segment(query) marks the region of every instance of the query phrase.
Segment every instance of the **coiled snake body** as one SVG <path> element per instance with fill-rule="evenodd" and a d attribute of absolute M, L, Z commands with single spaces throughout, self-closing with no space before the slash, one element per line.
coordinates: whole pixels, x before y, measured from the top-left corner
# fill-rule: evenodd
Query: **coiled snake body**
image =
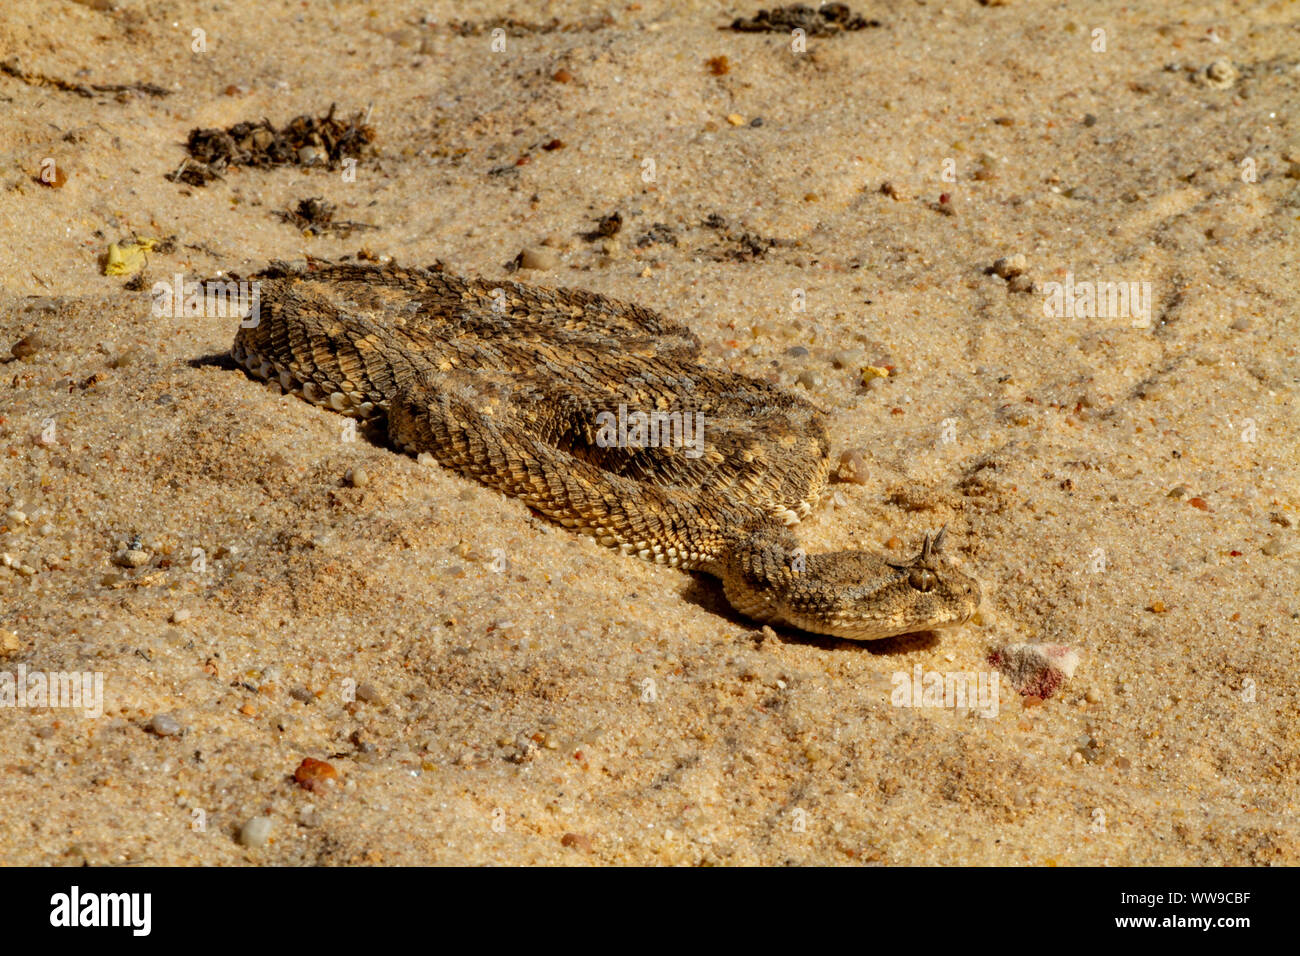
<path fill-rule="evenodd" d="M 320 406 L 366 420 L 385 417 L 392 444 L 412 453 L 428 452 L 441 464 L 514 497 L 558 523 L 629 554 L 718 577 L 731 606 L 756 621 L 783 624 L 816 633 L 863 641 L 961 623 L 971 617 L 979 600 L 979 586 L 942 557 L 942 531 L 913 558 L 898 563 L 864 550 L 805 555 L 788 527 L 810 512 L 827 481 L 829 449 L 823 414 L 810 404 L 758 380 L 697 365 L 698 342 L 692 333 L 647 309 L 589 292 L 464 279 L 434 270 L 335 264 L 306 273 L 276 266 L 262 274 L 259 305 L 237 332 L 231 355 L 246 369 Z"/>

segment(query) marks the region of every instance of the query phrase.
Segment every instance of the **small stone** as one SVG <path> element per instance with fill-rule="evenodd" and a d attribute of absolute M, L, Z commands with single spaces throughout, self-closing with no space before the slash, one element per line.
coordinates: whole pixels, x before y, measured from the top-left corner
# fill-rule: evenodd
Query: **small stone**
<path fill-rule="evenodd" d="M 373 685 L 367 682 L 363 682 L 356 687 L 355 694 L 357 700 L 368 703 L 378 705 L 383 703 L 383 697 L 379 690 Z"/>
<path fill-rule="evenodd" d="M 989 655 L 989 662 L 1007 676 L 1017 691 L 1023 696 L 1032 696 L 1044 699 L 1051 697 L 1065 681 L 1072 677 L 1080 661 L 1079 651 L 1066 645 L 1021 643 L 1007 645 Z"/>
<path fill-rule="evenodd" d="M 17 509 L 13 509 L 6 513 L 5 519 L 8 524 L 14 527 L 24 526 L 29 523 L 29 519 L 25 512 Z"/>
<path fill-rule="evenodd" d="M 238 842 L 242 845 L 249 847 L 260 847 L 266 844 L 271 834 L 273 827 L 273 822 L 269 817 L 259 816 L 247 820 L 240 829 L 238 836 Z"/>
<path fill-rule="evenodd" d="M 561 845 L 568 848 L 573 848 L 585 853 L 591 853 L 593 848 L 590 838 L 584 835 L 570 832 L 565 834 L 561 837 Z"/>
<path fill-rule="evenodd" d="M 179 736 L 183 730 L 181 723 L 171 714 L 162 713 L 154 716 L 150 721 L 149 728 L 156 735 L 162 737 Z"/>
<path fill-rule="evenodd" d="M 788 357 L 795 358 L 805 358 L 809 356 L 810 350 L 803 346 L 793 346 L 786 349 L 785 353 Z"/>
<path fill-rule="evenodd" d="M 363 466 L 357 466 L 347 469 L 345 476 L 345 481 L 353 487 L 362 488 L 366 487 L 369 483 L 370 478 L 367 469 Z"/>
<path fill-rule="evenodd" d="M 905 186 L 891 181 L 885 181 L 880 187 L 882 193 L 899 202 L 908 201 L 912 196 Z"/>
<path fill-rule="evenodd" d="M 862 485 L 867 483 L 869 471 L 869 460 L 865 452 L 859 449 L 850 449 L 843 452 L 840 456 L 836 475 L 839 480 L 843 482 Z"/>
<path fill-rule="evenodd" d="M 1187 497 L 1190 492 L 1190 488 L 1184 484 L 1179 484 L 1169 491 L 1166 496 L 1167 497 L 1175 499 L 1181 499 Z"/>
<path fill-rule="evenodd" d="M 551 250 L 539 247 L 530 247 L 520 252 L 519 264 L 522 269 L 545 271 L 556 269 L 559 263 L 558 256 Z"/>
<path fill-rule="evenodd" d="M 139 549 L 130 548 L 119 551 L 113 558 L 113 562 L 121 567 L 134 569 L 142 566 L 148 562 L 150 558 L 149 553 Z"/>
<path fill-rule="evenodd" d="M 32 333 L 21 339 L 11 347 L 11 353 L 15 359 L 24 359 L 33 355 L 46 345 L 43 338 L 36 333 Z"/>
<path fill-rule="evenodd" d="M 170 617 L 170 622 L 176 624 L 182 623 L 188 620 L 192 617 L 192 612 L 186 608 L 177 608 L 172 613 Z"/>
<path fill-rule="evenodd" d="M 337 781 L 338 774 L 334 767 L 327 762 L 306 757 L 295 770 L 294 779 L 302 788 L 312 792 L 322 792 L 334 786 Z"/>
<path fill-rule="evenodd" d="M 290 696 L 294 699 L 307 704 L 311 703 L 315 700 L 315 696 L 311 690 L 304 686 L 297 686 L 290 690 Z"/>
<path fill-rule="evenodd" d="M 743 116 L 736 113 L 731 113 L 726 118 L 729 123 L 734 126 L 740 126 L 745 125 L 745 120 Z"/>
<path fill-rule="evenodd" d="M 1228 89 L 1234 84 L 1238 74 L 1231 61 L 1225 58 L 1218 58 L 1206 67 L 1204 76 L 1206 84 L 1216 89 Z"/>
<path fill-rule="evenodd" d="M 797 383 L 802 386 L 810 390 L 820 387 L 823 381 L 822 374 L 814 370 L 804 370 L 797 378 Z"/>
<path fill-rule="evenodd" d="M 1289 553 L 1290 548 L 1287 542 L 1280 538 L 1272 538 L 1261 547 L 1262 553 L 1269 556 L 1281 556 Z"/>
<path fill-rule="evenodd" d="M 1007 279 L 1023 274 L 1027 269 L 1027 257 L 1022 253 L 1018 253 L 998 259 L 994 264 L 993 269 L 998 276 Z"/>
<path fill-rule="evenodd" d="M 1229 328 L 1234 331 L 1243 332 L 1250 331 L 1253 327 L 1249 318 L 1245 316 L 1239 316 L 1230 324 Z"/>
<path fill-rule="evenodd" d="M 303 165 L 313 165 L 319 160 L 320 154 L 316 148 L 311 146 L 303 146 L 299 148 L 297 155 L 299 163 Z"/>
<path fill-rule="evenodd" d="M 1031 277 L 1025 274 L 1021 274 L 1011 278 L 1008 283 L 1008 290 L 1013 293 L 1033 293 L 1037 288 L 1035 283 Z"/>
<path fill-rule="evenodd" d="M 847 349 L 835 352 L 831 358 L 832 366 L 838 369 L 854 367 L 861 363 L 863 356 L 862 350 L 858 349 Z"/>

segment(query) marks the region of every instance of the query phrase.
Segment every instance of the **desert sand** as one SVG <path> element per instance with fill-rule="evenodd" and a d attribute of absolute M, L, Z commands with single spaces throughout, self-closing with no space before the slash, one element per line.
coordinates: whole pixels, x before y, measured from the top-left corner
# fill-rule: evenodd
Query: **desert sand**
<path fill-rule="evenodd" d="M 1290 2 L 865 2 L 852 9 L 874 25 L 807 37 L 725 29 L 758 7 L 696 2 L 583 3 L 187 2 L 14 0 L 0 18 L 0 545 L 0 673 L 99 676 L 103 706 L 52 707 L 29 694 L 0 708 L 0 861 L 10 864 L 1294 864 L 1300 861 L 1298 303 L 1300 8 Z M 829 411 L 835 448 L 856 462 L 798 531 L 809 552 L 858 546 L 908 556 L 940 525 L 985 598 L 977 619 L 959 628 L 863 644 L 760 628 L 729 611 L 716 582 L 622 556 L 533 516 L 523 504 L 349 431 L 342 419 L 253 381 L 228 359 L 237 317 L 154 313 L 154 283 L 249 276 L 269 262 L 360 259 L 600 292 L 659 310 L 698 334 L 708 362 L 797 390 Z M 375 131 L 356 163 L 230 166 L 204 185 L 167 178 L 186 162 L 189 131 L 324 115 L 332 105 Z M 1069 647 L 1078 666 L 1045 698 L 1000 682 L 995 714 L 968 706 L 896 706 L 897 674 L 997 673 L 989 657 L 1016 643 Z M 317 234 L 277 215 L 314 196 L 365 229 Z M 109 246 L 158 239 L 140 261 L 105 275 Z M 1134 291 L 1122 310 L 1084 294 L 1096 282 Z"/>

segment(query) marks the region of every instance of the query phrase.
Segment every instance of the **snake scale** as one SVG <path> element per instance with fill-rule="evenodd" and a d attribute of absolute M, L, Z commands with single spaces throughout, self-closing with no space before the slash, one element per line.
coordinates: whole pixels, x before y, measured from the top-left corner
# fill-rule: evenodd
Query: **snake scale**
<path fill-rule="evenodd" d="M 426 452 L 447 467 L 520 500 L 549 519 L 626 553 L 718 577 L 731 607 L 753 620 L 859 641 L 964 623 L 980 601 L 979 585 L 942 555 L 944 532 L 926 540 L 917 556 L 897 562 L 864 550 L 805 555 L 789 528 L 814 507 L 828 479 L 829 445 L 823 413 L 811 404 L 766 383 L 697 364 L 699 342 L 691 332 L 648 309 L 593 293 L 462 278 L 431 268 L 335 264 L 304 271 L 277 264 L 260 274 L 260 301 L 238 330 L 231 355 L 251 373 L 326 409 L 385 425 L 392 445 L 414 454 Z M 692 447 L 682 422 L 695 424 L 703 439 Z"/>

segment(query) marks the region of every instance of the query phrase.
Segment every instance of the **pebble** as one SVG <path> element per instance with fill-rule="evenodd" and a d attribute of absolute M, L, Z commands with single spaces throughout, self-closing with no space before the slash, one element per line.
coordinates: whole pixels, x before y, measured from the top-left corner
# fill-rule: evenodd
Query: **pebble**
<path fill-rule="evenodd" d="M 353 487 L 362 488 L 366 487 L 369 483 L 370 478 L 367 469 L 363 466 L 357 466 L 347 469 L 345 476 L 345 481 Z"/>
<path fill-rule="evenodd" d="M 863 352 L 859 349 L 847 349 L 835 352 L 831 358 L 832 366 L 838 369 L 853 367 L 861 363 L 863 359 Z"/>
<path fill-rule="evenodd" d="M 238 836 L 238 843 L 248 847 L 259 847 L 266 844 L 271 834 L 273 827 L 273 821 L 268 817 L 260 816 L 251 818 L 241 826 Z"/>
<path fill-rule="evenodd" d="M 304 686 L 297 686 L 290 690 L 290 696 L 294 699 L 307 704 L 311 703 L 315 700 L 315 696 L 310 689 Z"/>
<path fill-rule="evenodd" d="M 150 722 L 149 729 L 155 734 L 161 737 L 167 737 L 180 735 L 183 729 L 181 723 L 172 715 L 164 713 L 155 715 Z"/>
<path fill-rule="evenodd" d="M 912 196 L 905 186 L 891 181 L 887 181 L 881 184 L 881 192 L 893 199 L 900 202 L 909 200 Z"/>
<path fill-rule="evenodd" d="M 1075 649 L 1066 645 L 1021 643 L 1007 645 L 992 653 L 987 660 L 1004 673 L 1021 695 L 1046 699 L 1052 696 L 1064 682 L 1072 677 L 1080 661 L 1080 653 Z"/>
<path fill-rule="evenodd" d="M 795 358 L 804 358 L 810 355 L 809 349 L 803 346 L 793 346 L 786 349 L 785 353 L 788 357 Z"/>
<path fill-rule="evenodd" d="M 797 383 L 808 389 L 812 389 L 819 388 L 823 383 L 823 378 L 820 372 L 813 370 L 804 370 L 797 378 Z"/>
<path fill-rule="evenodd" d="M 551 250 L 538 247 L 531 247 L 521 251 L 519 264 L 521 268 L 526 269 L 543 271 L 555 269 L 559 263 L 558 256 Z"/>
<path fill-rule="evenodd" d="M 590 838 L 585 835 L 576 833 L 569 832 L 564 834 L 561 838 L 561 845 L 568 848 L 573 848 L 585 853 L 591 853 L 593 848 Z"/>
<path fill-rule="evenodd" d="M 11 347 L 11 353 L 15 359 L 23 359 L 31 356 L 45 346 L 44 340 L 35 332 L 21 339 Z"/>
<path fill-rule="evenodd" d="M 305 758 L 294 772 L 294 779 L 302 788 L 312 792 L 321 792 L 333 786 L 337 781 L 338 774 L 335 768 L 327 762 L 316 760 L 312 758 Z"/>
<path fill-rule="evenodd" d="M 149 553 L 140 549 L 128 548 L 120 551 L 113 557 L 113 562 L 121 567 L 134 569 L 142 566 L 148 562 L 150 558 Z"/>
<path fill-rule="evenodd" d="M 1218 58 L 1205 68 L 1205 80 L 1208 86 L 1218 89 L 1228 89 L 1234 84 L 1238 76 L 1237 72 L 1231 61 L 1225 58 Z"/>
<path fill-rule="evenodd" d="M 6 513 L 5 518 L 8 523 L 14 526 L 26 526 L 29 522 L 29 518 L 25 512 L 17 509 L 13 509 Z"/>
<path fill-rule="evenodd" d="M 999 258 L 994 264 L 993 268 L 996 274 L 1005 279 L 1009 279 L 1027 272 L 1027 257 L 1022 253 L 1016 253 L 1010 256 Z"/>
<path fill-rule="evenodd" d="M 858 449 L 850 449 L 843 452 L 840 456 L 837 471 L 837 476 L 840 481 L 861 485 L 867 483 L 869 471 L 869 461 L 865 451 Z"/>
<path fill-rule="evenodd" d="M 1230 324 L 1229 328 L 1234 331 L 1243 332 L 1250 331 L 1252 327 L 1252 323 L 1248 317 L 1242 316 L 1237 318 Z"/>
<path fill-rule="evenodd" d="M 1012 277 L 1008 283 L 1008 291 L 1015 293 L 1031 293 L 1035 291 L 1037 285 L 1028 275 L 1023 274 Z"/>
<path fill-rule="evenodd" d="M 1290 548 L 1287 542 L 1280 538 L 1273 538 L 1264 544 L 1261 549 L 1262 553 L 1269 556 L 1281 556 L 1289 553 Z"/>
<path fill-rule="evenodd" d="M 170 617 L 170 622 L 176 624 L 182 623 L 188 620 L 192 617 L 192 612 L 186 608 L 177 608 L 172 613 Z"/>

